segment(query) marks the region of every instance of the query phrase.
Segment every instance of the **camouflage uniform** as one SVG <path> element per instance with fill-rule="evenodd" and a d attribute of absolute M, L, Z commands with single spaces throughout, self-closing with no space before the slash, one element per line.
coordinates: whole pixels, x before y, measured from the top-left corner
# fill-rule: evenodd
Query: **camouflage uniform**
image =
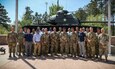
<path fill-rule="evenodd" d="M 88 44 L 87 45 L 88 57 L 94 57 L 95 55 L 95 46 L 96 38 L 96 34 L 93 32 L 89 32 L 87 36 L 87 39 L 91 41 L 86 43 Z"/>
<path fill-rule="evenodd" d="M 51 44 L 51 53 L 53 56 L 54 51 L 56 55 L 58 51 L 58 36 L 57 32 L 53 32 L 53 34 L 52 32 L 50 36 Z"/>
<path fill-rule="evenodd" d="M 17 37 L 18 41 L 18 49 L 17 49 L 19 53 L 19 57 L 21 54 L 21 52 L 24 53 L 24 44 L 23 43 L 24 33 L 18 33 L 18 39 Z"/>
<path fill-rule="evenodd" d="M 17 42 L 17 34 L 14 32 L 10 32 L 12 33 L 8 33 L 7 40 L 8 40 L 9 52 L 10 53 L 9 57 L 11 57 L 11 53 L 13 52 L 13 56 L 15 57 L 15 50 Z"/>
<path fill-rule="evenodd" d="M 108 52 L 108 42 L 109 38 L 107 34 L 100 34 L 98 38 L 99 38 L 99 51 L 100 59 L 104 53 L 106 59 L 107 61 L 108 54 L 107 56 Z"/>
<path fill-rule="evenodd" d="M 60 36 L 60 51 L 62 55 L 65 53 L 68 55 L 69 54 L 69 50 L 68 41 L 69 40 L 68 35 L 66 32 L 62 32 Z"/>
<path fill-rule="evenodd" d="M 74 54 L 75 58 L 77 53 L 78 55 L 77 51 L 78 39 L 78 38 L 75 32 L 72 32 L 71 36 L 70 37 L 70 53 L 73 57 Z"/>
<path fill-rule="evenodd" d="M 88 56 L 88 51 L 87 40 L 88 32 L 85 31 L 86 37 L 85 44 L 86 52 L 86 56 Z"/>
<path fill-rule="evenodd" d="M 47 55 L 49 51 L 49 45 L 50 35 L 45 33 L 45 34 L 42 35 L 41 38 L 42 52 L 42 55 Z"/>
<path fill-rule="evenodd" d="M 96 41 L 95 45 L 96 43 L 95 48 L 95 52 L 96 58 L 98 58 L 99 52 L 99 42 L 98 38 L 99 34 L 97 32 L 96 35 Z"/>
<path fill-rule="evenodd" d="M 60 53 L 60 39 L 61 31 L 56 32 L 58 33 L 58 43 L 57 41 L 58 45 L 58 53 Z"/>

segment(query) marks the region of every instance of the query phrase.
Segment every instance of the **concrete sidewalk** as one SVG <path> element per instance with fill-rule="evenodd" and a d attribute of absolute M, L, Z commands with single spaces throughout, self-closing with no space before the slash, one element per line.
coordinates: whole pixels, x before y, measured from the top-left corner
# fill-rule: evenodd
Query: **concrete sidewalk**
<path fill-rule="evenodd" d="M 47 58 L 39 57 L 35 58 L 37 57 L 20 57 L 20 59 L 17 55 L 17 58 L 10 58 L 9 60 L 8 53 L 8 49 L 7 45 L 2 45 L 4 46 L 0 46 L 1 47 L 5 47 L 7 52 L 6 52 L 5 56 L 1 51 L 0 54 L 0 69 L 115 69 L 115 56 L 110 56 L 108 57 L 109 61 L 108 62 L 95 60 L 93 61 L 89 59 L 85 59 L 81 58 L 77 59 L 78 58 L 67 58 L 63 59 L 62 57 L 54 57 L 56 58 L 52 57 L 45 57 Z"/>

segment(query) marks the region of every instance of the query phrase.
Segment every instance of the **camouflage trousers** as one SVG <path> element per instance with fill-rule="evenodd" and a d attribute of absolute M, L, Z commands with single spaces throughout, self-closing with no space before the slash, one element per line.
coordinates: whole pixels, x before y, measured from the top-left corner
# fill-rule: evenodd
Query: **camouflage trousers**
<path fill-rule="evenodd" d="M 87 57 L 95 57 L 95 43 L 87 43 Z"/>
<path fill-rule="evenodd" d="M 54 43 L 51 43 L 51 47 L 50 51 L 51 49 L 51 54 L 55 53 L 56 55 L 58 51 L 58 44 Z"/>
<path fill-rule="evenodd" d="M 100 59 L 104 53 L 106 59 L 108 56 L 108 50 L 107 45 L 103 46 L 104 45 L 100 45 L 99 48 L 99 53 Z"/>
<path fill-rule="evenodd" d="M 69 54 L 69 48 L 68 43 L 64 42 L 66 43 L 60 43 L 60 52 L 63 56 L 64 52 L 65 54 Z"/>
<path fill-rule="evenodd" d="M 95 48 L 95 54 L 98 59 L 99 51 L 99 43 L 96 43 Z"/>
<path fill-rule="evenodd" d="M 75 57 L 78 53 L 77 52 L 77 45 L 79 45 L 75 43 L 71 43 L 70 46 L 70 53 L 71 55 L 75 55 Z"/>
<path fill-rule="evenodd" d="M 21 53 L 24 53 L 24 46 L 22 42 L 19 42 L 19 45 L 17 47 L 17 51 L 19 52 L 19 56 Z"/>
<path fill-rule="evenodd" d="M 38 43 L 34 44 L 34 55 L 38 55 L 35 53 L 37 52 L 39 56 L 41 52 L 41 46 L 40 42 L 36 42 Z"/>
<path fill-rule="evenodd" d="M 49 51 L 49 47 L 48 44 L 42 44 L 42 51 L 41 49 L 42 55 L 47 55 Z"/>
<path fill-rule="evenodd" d="M 12 52 L 15 53 L 16 47 L 16 42 L 10 42 L 12 43 L 8 43 L 9 48 L 9 52 L 11 55 Z"/>

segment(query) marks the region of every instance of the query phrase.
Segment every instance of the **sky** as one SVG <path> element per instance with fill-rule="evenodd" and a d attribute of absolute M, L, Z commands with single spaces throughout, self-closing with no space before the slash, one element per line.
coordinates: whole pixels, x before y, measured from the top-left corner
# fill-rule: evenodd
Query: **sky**
<path fill-rule="evenodd" d="M 33 14 L 36 12 L 43 14 L 46 10 L 46 3 L 45 5 L 46 1 L 48 3 L 47 7 L 47 12 L 49 12 L 49 8 L 48 7 L 52 5 L 53 4 L 57 4 L 57 0 L 17 0 L 19 1 L 18 4 L 19 2 L 18 9 L 18 19 L 21 20 L 23 15 L 25 12 L 25 7 L 27 6 L 31 7 L 29 8 L 35 12 Z M 89 0 L 59 0 L 59 5 L 63 6 L 65 11 L 66 10 L 67 10 L 72 12 L 78 10 L 78 9 L 83 7 L 89 3 L 91 1 Z M 10 16 L 11 22 L 12 23 L 14 23 L 15 19 L 15 0 L 0 0 L 0 2 L 5 8 L 8 13 L 9 18 Z"/>

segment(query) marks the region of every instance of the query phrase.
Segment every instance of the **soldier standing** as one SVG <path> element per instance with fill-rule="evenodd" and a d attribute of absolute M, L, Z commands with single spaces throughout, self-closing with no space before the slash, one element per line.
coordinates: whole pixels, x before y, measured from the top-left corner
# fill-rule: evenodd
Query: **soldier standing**
<path fill-rule="evenodd" d="M 40 28 L 38 27 L 35 34 L 33 36 L 34 50 L 34 55 L 37 56 L 38 55 L 39 56 L 41 52 L 41 47 L 40 38 L 41 40 Z M 36 54 L 37 51 L 38 54 Z"/>
<path fill-rule="evenodd" d="M 74 30 L 74 28 L 71 28 L 72 32 L 70 38 L 70 52 L 71 56 L 77 57 L 75 56 L 78 54 L 77 51 L 78 39 L 78 34 L 77 36 Z"/>
<path fill-rule="evenodd" d="M 80 50 L 79 49 L 79 45 L 77 43 L 77 56 L 79 56 Z M 75 31 L 75 32 L 77 36 L 79 32 L 79 28 L 77 27 L 76 26 Z"/>
<path fill-rule="evenodd" d="M 14 27 L 11 27 L 11 31 L 12 32 L 8 33 L 7 39 L 9 48 L 9 57 L 12 57 L 11 54 L 13 51 L 13 57 L 15 57 L 15 50 L 17 42 L 17 35 L 14 31 Z"/>
<path fill-rule="evenodd" d="M 24 47 L 23 48 L 24 44 L 23 44 L 24 33 L 23 33 L 23 29 L 22 28 L 20 28 L 17 38 L 18 37 L 18 51 L 19 51 L 19 56 L 21 56 L 21 53 L 24 53 Z M 24 54 L 23 54 L 24 55 Z"/>
<path fill-rule="evenodd" d="M 94 28 L 90 27 L 90 31 L 87 36 L 87 44 L 88 50 L 87 48 L 88 52 L 88 57 L 93 57 L 94 59 L 95 55 L 95 45 L 96 39 L 96 35 L 93 31 L 93 29 Z"/>
<path fill-rule="evenodd" d="M 66 53 L 68 57 L 69 52 L 69 48 L 68 43 L 69 38 L 67 32 L 66 33 L 66 28 L 63 28 L 63 31 L 60 36 L 60 51 L 62 56 L 63 56 L 65 52 Z"/>
<path fill-rule="evenodd" d="M 107 51 L 108 47 L 108 44 L 109 38 L 107 34 L 106 35 L 105 31 L 103 27 L 101 30 L 102 33 L 99 35 L 98 39 L 99 37 L 99 55 L 101 60 L 102 58 L 103 53 L 105 56 L 105 60 L 107 61 L 108 54 L 107 56 L 108 52 L 108 49 Z"/>
<path fill-rule="evenodd" d="M 96 58 L 98 58 L 99 52 L 99 42 L 98 37 L 101 32 L 101 31 L 98 27 L 97 29 L 96 35 L 96 39 L 95 52 Z"/>
<path fill-rule="evenodd" d="M 89 28 L 86 28 L 86 31 L 84 32 L 86 36 L 85 45 L 86 52 L 86 56 L 88 56 L 88 52 L 87 48 L 88 50 L 87 43 L 87 36 L 89 32 Z"/>
<path fill-rule="evenodd" d="M 56 32 L 56 28 L 54 27 L 52 32 L 50 36 L 51 44 L 51 55 L 53 56 L 55 52 L 55 55 L 57 55 L 58 49 L 58 33 Z"/>
<path fill-rule="evenodd" d="M 49 45 L 50 35 L 48 33 L 47 28 L 45 28 L 44 31 L 45 32 L 41 37 L 42 50 L 42 55 L 48 55 L 49 49 Z"/>
<path fill-rule="evenodd" d="M 58 39 L 59 37 L 58 42 L 58 53 L 60 53 L 60 35 L 62 31 L 62 29 L 63 28 L 59 27 L 59 31 L 57 32 L 58 34 Z"/>

